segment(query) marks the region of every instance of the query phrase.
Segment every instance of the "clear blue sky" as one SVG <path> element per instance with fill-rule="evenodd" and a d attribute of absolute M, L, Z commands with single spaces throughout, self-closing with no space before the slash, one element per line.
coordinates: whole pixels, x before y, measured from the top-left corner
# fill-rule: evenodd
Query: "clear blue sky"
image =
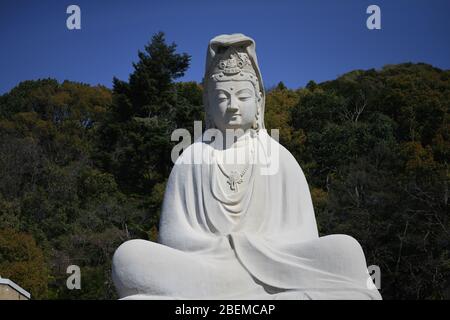
<path fill-rule="evenodd" d="M 370 0 L 291 0 L 247 0 L 243 1 L 185 0 L 142 1 L 134 0 L 0 0 L 0 94 L 8 91 L 23 80 L 52 77 L 61 81 L 65 79 L 93 84 L 101 84 L 111 87 L 112 76 L 127 80 L 138 50 L 143 48 L 156 31 L 164 31 L 169 42 L 177 42 L 179 50 L 192 56 L 191 66 L 183 80 L 201 81 L 207 43 L 216 34 L 241 32 L 253 37 L 257 44 L 257 51 L 266 87 L 272 86 L 282 80 L 288 87 L 297 88 L 305 85 L 310 79 L 319 82 L 335 78 L 343 73 L 356 69 L 379 68 L 386 64 L 406 62 L 425 62 L 444 69 L 450 69 L 450 0 Z M 74 3 L 81 7 L 82 31 L 69 31 L 66 27 L 66 7 Z M 366 9 L 371 3 L 381 7 L 382 17 L 382 30 L 369 31 L 366 27 Z"/>

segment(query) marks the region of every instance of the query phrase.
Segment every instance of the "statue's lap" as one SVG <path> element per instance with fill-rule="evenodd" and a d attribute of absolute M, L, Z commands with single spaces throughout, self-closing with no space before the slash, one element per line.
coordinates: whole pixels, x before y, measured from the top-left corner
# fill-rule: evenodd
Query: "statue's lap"
<path fill-rule="evenodd" d="M 113 278 L 119 285 L 118 291 L 121 297 L 133 294 L 145 294 L 193 298 L 198 296 L 206 298 L 211 295 L 221 296 L 225 292 L 259 291 L 263 289 L 254 282 L 252 278 L 234 256 L 232 250 L 227 257 L 222 256 L 218 258 L 180 251 L 154 242 L 142 240 L 130 240 L 121 245 L 117 250 L 113 259 Z"/>
<path fill-rule="evenodd" d="M 168 298 L 204 299 L 227 298 L 226 292 L 233 292 L 235 297 L 242 298 L 268 299 L 270 295 L 263 286 L 258 283 L 241 264 L 231 249 L 228 255 L 217 257 L 186 252 L 146 240 L 130 240 L 121 245 L 117 250 L 113 259 L 113 278 L 121 297 L 134 296 L 140 295 L 145 298 L 150 296 Z M 348 272 L 353 274 L 354 258 L 362 253 L 357 252 L 359 245 L 353 238 L 342 235 L 331 235 L 325 237 L 309 240 L 301 244 L 297 249 L 309 255 L 314 254 L 313 259 L 327 259 L 326 264 L 332 272 L 333 268 L 329 261 L 349 261 Z M 278 295 L 280 299 L 295 299 L 308 298 L 310 294 L 281 292 Z M 341 265 L 336 267 L 345 270 L 346 267 Z M 340 259 L 332 259 L 338 255 Z M 336 296 L 343 297 L 342 293 Z M 346 255 L 350 259 L 345 259 Z"/>

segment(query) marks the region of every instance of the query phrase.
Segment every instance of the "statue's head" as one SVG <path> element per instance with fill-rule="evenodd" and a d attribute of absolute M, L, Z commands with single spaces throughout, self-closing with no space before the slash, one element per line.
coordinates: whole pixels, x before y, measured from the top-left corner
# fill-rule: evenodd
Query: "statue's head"
<path fill-rule="evenodd" d="M 241 34 L 233 34 L 231 35 L 220 35 L 211 40 L 208 48 L 204 81 L 203 79 L 204 93 L 203 97 L 206 115 L 206 128 L 216 128 L 222 131 L 226 129 L 241 129 L 246 130 L 251 129 L 258 130 L 264 128 L 264 90 L 255 52 L 255 44 L 252 39 Z"/>

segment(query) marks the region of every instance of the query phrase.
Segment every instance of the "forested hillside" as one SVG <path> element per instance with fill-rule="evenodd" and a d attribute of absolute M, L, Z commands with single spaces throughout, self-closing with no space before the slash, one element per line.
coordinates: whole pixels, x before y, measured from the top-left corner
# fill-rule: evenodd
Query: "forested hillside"
<path fill-rule="evenodd" d="M 117 298 L 109 275 L 112 253 L 124 240 L 135 238 L 156 240 L 160 207 L 167 179 L 172 166 L 170 155 L 175 142 L 170 141 L 171 132 L 177 128 L 193 129 L 193 120 L 203 120 L 202 89 L 199 83 L 178 81 L 189 67 L 190 55 L 177 52 L 176 45 L 165 43 L 164 34 L 158 33 L 139 55 L 128 80 L 113 79 L 113 89 L 68 81 L 61 83 L 52 79 L 25 81 L 0 98 L 0 276 L 11 279 L 31 292 L 34 298 L 99 299 Z M 386 66 L 379 70 L 358 70 L 347 73 L 334 80 L 317 84 L 311 81 L 304 89 L 287 89 L 282 82 L 267 92 L 266 127 L 280 129 L 280 141 L 296 158 L 306 174 L 312 195 L 321 234 L 344 233 L 354 236 L 363 246 L 368 263 L 381 267 L 381 293 L 385 299 L 450 299 L 450 247 L 448 197 L 450 146 L 450 71 L 437 69 L 430 65 L 406 63 Z M 66 267 L 72 264 L 80 265 L 82 275 L 82 289 L 69 291 L 66 287 Z"/>

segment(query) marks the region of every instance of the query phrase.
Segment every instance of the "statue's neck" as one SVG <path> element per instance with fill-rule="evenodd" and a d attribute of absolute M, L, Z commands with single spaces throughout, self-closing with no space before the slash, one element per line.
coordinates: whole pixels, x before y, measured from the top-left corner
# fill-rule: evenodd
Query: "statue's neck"
<path fill-rule="evenodd" d="M 216 146 L 220 149 L 241 148 L 246 147 L 255 134 L 255 132 L 253 129 L 249 129 L 245 131 L 239 130 L 237 130 L 234 135 L 229 133 L 227 137 L 227 133 L 221 132 L 223 140 L 224 141 L 216 141 Z"/>

